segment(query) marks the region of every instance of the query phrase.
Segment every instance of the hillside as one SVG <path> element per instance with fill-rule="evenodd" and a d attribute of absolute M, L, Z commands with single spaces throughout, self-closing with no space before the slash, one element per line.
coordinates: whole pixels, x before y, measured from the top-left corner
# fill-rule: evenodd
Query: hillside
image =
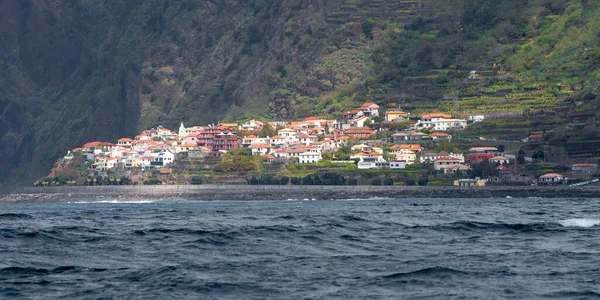
<path fill-rule="evenodd" d="M 600 58 L 600 9 L 596 0 L 479 1 L 325 0 L 232 0 L 66 1 L 50 0 L 30 1 L 6 0 L 0 3 L 0 153 L 6 163 L 0 164 L 0 180 L 6 188 L 16 183 L 26 184 L 47 173 L 56 158 L 63 155 L 65 150 L 90 140 L 113 140 L 159 124 L 173 128 L 181 121 L 197 124 L 254 117 L 269 118 L 292 118 L 312 115 L 333 116 L 368 99 L 381 104 L 395 102 L 410 110 L 442 109 L 456 114 L 487 113 L 523 115 L 529 118 L 552 118 L 556 121 L 544 130 L 555 130 L 560 134 L 554 144 L 563 147 L 570 141 L 579 141 L 589 146 L 599 139 L 597 127 L 597 92 Z M 508 124 L 507 128 L 522 132 L 528 129 Z"/>

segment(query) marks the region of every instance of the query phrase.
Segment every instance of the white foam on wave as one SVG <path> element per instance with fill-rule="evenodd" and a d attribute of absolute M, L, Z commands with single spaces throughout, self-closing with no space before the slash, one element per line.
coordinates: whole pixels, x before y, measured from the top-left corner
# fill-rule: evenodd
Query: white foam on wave
<path fill-rule="evenodd" d="M 574 218 L 572 219 L 567 219 L 559 221 L 558 223 L 564 227 L 578 227 L 589 228 L 591 227 L 600 225 L 600 220 L 596 219 L 585 219 L 581 218 L 581 219 Z"/>

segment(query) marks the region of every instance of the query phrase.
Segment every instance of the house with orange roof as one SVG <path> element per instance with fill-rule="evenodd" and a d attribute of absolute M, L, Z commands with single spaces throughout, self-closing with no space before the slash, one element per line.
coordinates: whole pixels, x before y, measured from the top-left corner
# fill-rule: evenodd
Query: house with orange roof
<path fill-rule="evenodd" d="M 367 102 L 363 104 L 362 104 L 360 108 L 360 109 L 363 113 L 364 116 L 371 117 L 375 117 L 379 116 L 379 106 L 376 104 L 372 102 Z"/>
<path fill-rule="evenodd" d="M 347 135 L 354 139 L 368 138 L 369 137 L 375 134 L 375 132 L 369 128 L 363 127 L 352 127 L 344 131 L 344 135 Z"/>
<path fill-rule="evenodd" d="M 250 134 L 250 135 L 243 138 L 242 139 L 242 146 L 244 147 L 248 147 L 254 144 L 269 144 L 270 142 L 268 138 L 261 138 L 253 134 Z"/>
<path fill-rule="evenodd" d="M 269 154 L 270 153 L 272 148 L 269 144 L 263 143 L 254 143 L 256 144 L 251 144 L 250 146 L 252 153 L 253 156 Z"/>
<path fill-rule="evenodd" d="M 286 148 L 279 148 L 275 150 L 274 155 L 277 158 L 287 158 L 288 156 L 288 152 L 287 154 L 288 149 Z"/>
<path fill-rule="evenodd" d="M 358 108 L 350 111 L 348 111 L 342 114 L 342 117 L 347 120 L 356 118 L 364 115 L 364 113 L 362 109 Z"/>
<path fill-rule="evenodd" d="M 185 152 L 183 153 L 190 151 L 188 150 L 192 149 L 196 147 L 196 144 L 194 143 L 186 143 L 184 144 L 176 145 L 175 148 L 175 153 L 180 153 Z"/>
<path fill-rule="evenodd" d="M 550 173 L 542 175 L 538 179 L 538 183 L 543 184 L 548 184 L 550 185 L 555 184 L 559 184 L 564 182 L 564 176 L 560 174 L 554 173 Z"/>
<path fill-rule="evenodd" d="M 135 140 L 143 141 L 144 140 L 151 140 L 151 139 L 150 135 L 140 134 L 135 136 Z"/>
<path fill-rule="evenodd" d="M 385 121 L 390 122 L 401 121 L 408 117 L 409 115 L 408 113 L 401 110 L 391 110 L 385 112 L 385 118 L 384 116 Z"/>
<path fill-rule="evenodd" d="M 123 147 L 131 147 L 132 143 L 133 140 L 130 138 L 122 138 L 117 140 L 117 145 Z"/>
<path fill-rule="evenodd" d="M 571 168 L 571 169 L 573 173 L 584 174 L 594 174 L 598 173 L 598 166 L 597 164 L 585 163 L 579 163 L 577 164 L 573 164 Z"/>
<path fill-rule="evenodd" d="M 269 138 L 269 143 L 272 147 L 277 148 L 285 147 L 286 145 L 286 143 L 285 138 L 284 138 L 280 136 L 273 136 Z"/>
<path fill-rule="evenodd" d="M 405 144 L 402 144 L 398 145 L 394 145 L 390 148 L 388 153 L 396 157 L 396 160 L 399 160 L 406 161 L 406 164 L 411 165 L 409 164 L 414 164 L 417 159 L 417 154 L 420 150 L 420 144 L 419 147 L 419 151 L 416 151 L 416 149 L 411 149 L 408 147 L 401 147 Z"/>
<path fill-rule="evenodd" d="M 452 136 L 452 135 L 449 134 L 444 132 L 434 132 L 428 135 L 431 137 L 433 141 L 434 140 L 443 141 L 447 141 L 451 140 Z"/>

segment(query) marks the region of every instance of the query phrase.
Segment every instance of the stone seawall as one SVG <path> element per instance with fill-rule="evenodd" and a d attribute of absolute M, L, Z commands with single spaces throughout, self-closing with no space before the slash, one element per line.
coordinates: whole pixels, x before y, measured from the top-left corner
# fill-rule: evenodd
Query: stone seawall
<path fill-rule="evenodd" d="M 566 186 L 486 187 L 410 186 L 259 186 L 237 185 L 164 185 L 162 186 L 124 186 L 66 187 L 25 188 L 21 193 L 4 196 L 0 201 L 63 201 L 86 200 L 144 200 L 167 199 L 208 200 L 276 200 L 299 199 L 355 199 L 380 198 L 504 198 L 508 197 L 519 198 L 537 197 L 550 198 L 562 198 L 566 197 L 583 198 L 593 198 L 600 197 L 600 185 L 572 187 Z"/>

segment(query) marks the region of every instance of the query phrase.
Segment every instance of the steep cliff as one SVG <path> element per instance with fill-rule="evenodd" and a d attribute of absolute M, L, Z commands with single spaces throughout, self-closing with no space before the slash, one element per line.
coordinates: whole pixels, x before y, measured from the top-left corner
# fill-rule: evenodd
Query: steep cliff
<path fill-rule="evenodd" d="M 600 45 L 597 33 L 600 25 L 598 0 L 481 1 L 463 0 L 434 1 L 380 0 L 195 0 L 69 1 L 47 0 L 0 0 L 0 146 L 0 181 L 6 189 L 16 183 L 27 184 L 47 172 L 53 161 L 68 149 L 90 140 L 113 140 L 122 136 L 132 136 L 140 129 L 158 125 L 173 127 L 181 121 L 197 124 L 254 117 L 300 118 L 309 114 L 334 115 L 367 99 L 380 103 L 397 102 L 412 110 L 439 108 L 458 114 L 515 112 L 533 116 L 560 108 L 570 112 L 592 110 L 590 128 L 595 126 Z"/>

